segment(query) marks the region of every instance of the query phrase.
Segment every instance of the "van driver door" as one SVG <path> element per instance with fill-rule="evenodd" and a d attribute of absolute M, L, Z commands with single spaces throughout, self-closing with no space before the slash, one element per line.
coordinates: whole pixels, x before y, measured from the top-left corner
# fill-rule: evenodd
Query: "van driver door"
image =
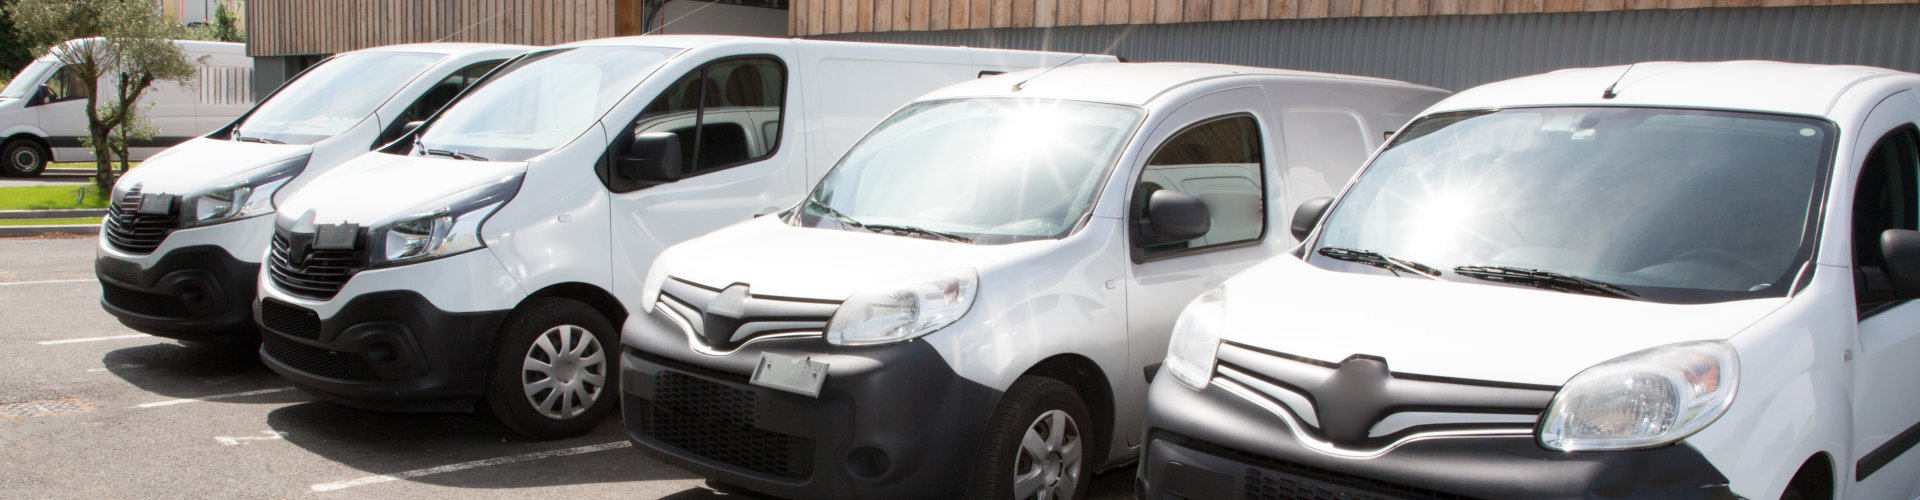
<path fill-rule="evenodd" d="M 787 121 L 796 114 L 790 104 L 791 74 L 785 58 L 772 54 L 722 57 L 682 75 L 657 97 L 622 131 L 608 131 L 615 134 L 670 133 L 678 138 L 683 174 L 679 179 L 612 195 L 614 292 L 624 304 L 639 304 L 640 286 L 654 258 L 667 247 L 720 228 L 790 206 L 804 193 L 803 176 L 789 175 L 790 168 L 805 168 L 800 141 L 794 141 Z"/>

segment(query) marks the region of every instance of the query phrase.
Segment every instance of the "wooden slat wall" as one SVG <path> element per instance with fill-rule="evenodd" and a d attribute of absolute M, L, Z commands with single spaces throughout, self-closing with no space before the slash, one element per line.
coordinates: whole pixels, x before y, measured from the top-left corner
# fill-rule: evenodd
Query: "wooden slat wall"
<path fill-rule="evenodd" d="M 1165 23 L 1267 19 L 1548 13 L 1617 10 L 1803 6 L 1920 3 L 1920 0 L 793 0 L 790 4 L 790 35 L 799 36 L 860 32 L 905 31 L 933 31 L 998 27 L 1037 27 Z"/>
<path fill-rule="evenodd" d="M 248 54 L 256 57 L 313 54 L 329 54 L 382 45 L 439 41 L 462 42 L 487 42 L 544 45 L 638 33 L 639 0 L 249 0 L 245 5 L 248 22 Z"/>

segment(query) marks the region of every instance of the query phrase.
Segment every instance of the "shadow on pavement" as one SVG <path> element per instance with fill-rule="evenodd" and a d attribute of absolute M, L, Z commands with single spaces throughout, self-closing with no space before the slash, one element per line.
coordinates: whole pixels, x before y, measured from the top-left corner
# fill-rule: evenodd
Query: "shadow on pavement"
<path fill-rule="evenodd" d="M 445 486 L 471 488 L 521 488 L 614 482 L 697 479 L 690 473 L 652 460 L 629 447 L 560 456 L 515 460 L 526 455 L 627 441 L 617 412 L 588 435 L 556 441 L 533 441 L 515 434 L 484 411 L 470 414 L 398 414 L 369 412 L 317 401 L 283 407 L 268 413 L 267 422 L 271 429 L 285 433 L 284 440 L 323 458 L 378 476 L 490 460 L 493 464 L 404 478 L 408 481 Z"/>
<path fill-rule="evenodd" d="M 257 348 L 204 344 L 184 344 L 168 342 L 119 349 L 106 353 L 101 360 L 103 367 L 114 375 L 144 391 L 170 398 L 195 398 L 255 390 L 283 387 L 289 385 L 259 362 Z M 311 398 L 296 391 L 284 391 L 265 395 L 222 400 L 237 403 L 282 403 L 303 401 Z"/>

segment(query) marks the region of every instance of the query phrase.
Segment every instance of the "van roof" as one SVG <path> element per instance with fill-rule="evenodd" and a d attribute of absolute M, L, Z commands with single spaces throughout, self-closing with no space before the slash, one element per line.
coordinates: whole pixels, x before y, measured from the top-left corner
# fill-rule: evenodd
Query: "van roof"
<path fill-rule="evenodd" d="M 1095 63 L 1019 71 L 1001 77 L 975 80 L 947 87 L 923 96 L 920 100 L 991 97 L 1055 98 L 1143 106 L 1171 90 L 1198 81 L 1237 76 L 1258 76 L 1347 81 L 1413 87 L 1417 85 L 1388 79 L 1314 72 L 1204 63 Z M 1013 85 L 1024 80 L 1016 90 Z"/>
<path fill-rule="evenodd" d="M 492 51 L 504 49 L 517 49 L 523 51 L 531 50 L 536 47 L 525 45 L 482 43 L 466 43 L 419 43 L 391 45 L 362 49 L 356 52 L 416 52 L 440 54 L 462 54 L 485 51 Z"/>
<path fill-rule="evenodd" d="M 614 46 L 633 46 L 687 49 L 715 42 L 753 37 L 730 36 L 720 35 L 640 35 L 636 36 L 615 37 L 586 40 L 563 44 L 555 47 Z"/>
<path fill-rule="evenodd" d="M 1888 69 L 1862 66 L 1821 65 L 1747 60 L 1719 62 L 1645 62 L 1632 65 L 1569 69 L 1486 84 L 1459 93 L 1435 105 L 1430 112 L 1509 107 L 1556 106 L 1636 106 L 1739 110 L 1815 116 L 1831 115 L 1835 102 L 1848 90 L 1868 80 L 1911 74 Z M 1617 80 L 1616 95 L 1610 99 L 1601 94 Z"/>

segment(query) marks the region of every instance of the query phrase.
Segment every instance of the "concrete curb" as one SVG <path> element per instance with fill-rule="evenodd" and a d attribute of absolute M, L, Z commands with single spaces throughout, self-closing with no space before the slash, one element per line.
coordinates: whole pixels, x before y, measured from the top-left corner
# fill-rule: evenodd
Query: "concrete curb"
<path fill-rule="evenodd" d="M 105 215 L 107 209 L 53 209 L 49 210 L 0 210 L 0 220 L 59 218 L 90 217 L 101 217 Z"/>
<path fill-rule="evenodd" d="M 0 237 L 37 236 L 47 234 L 77 234 L 88 235 L 97 234 L 100 229 L 100 225 L 46 225 L 42 226 L 0 226 Z"/>

